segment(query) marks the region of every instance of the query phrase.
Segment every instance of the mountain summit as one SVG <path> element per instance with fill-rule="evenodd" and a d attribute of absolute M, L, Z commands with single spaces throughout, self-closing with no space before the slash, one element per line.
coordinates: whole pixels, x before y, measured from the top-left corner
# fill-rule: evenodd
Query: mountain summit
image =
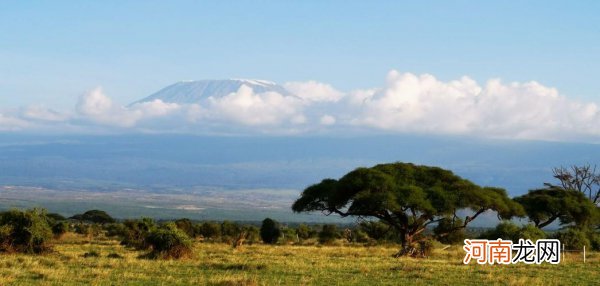
<path fill-rule="evenodd" d="M 197 103 L 211 96 L 216 97 L 222 97 L 238 91 L 240 87 L 244 85 L 251 88 L 255 93 L 276 92 L 283 95 L 291 95 L 291 93 L 281 86 L 273 82 L 264 80 L 242 79 L 228 79 L 226 80 L 207 80 L 185 81 L 181 81 L 166 87 L 147 97 L 133 103 L 132 104 L 152 101 L 158 99 L 170 103 L 186 104 Z"/>

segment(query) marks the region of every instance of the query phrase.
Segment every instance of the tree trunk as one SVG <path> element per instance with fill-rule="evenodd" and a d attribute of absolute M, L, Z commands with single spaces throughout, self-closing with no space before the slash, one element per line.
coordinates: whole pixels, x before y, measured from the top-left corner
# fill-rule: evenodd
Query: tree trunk
<path fill-rule="evenodd" d="M 396 258 L 403 256 L 419 257 L 423 257 L 422 252 L 414 243 L 413 240 L 413 235 L 411 234 L 405 233 L 401 238 L 401 244 L 402 247 L 401 250 L 392 256 Z"/>

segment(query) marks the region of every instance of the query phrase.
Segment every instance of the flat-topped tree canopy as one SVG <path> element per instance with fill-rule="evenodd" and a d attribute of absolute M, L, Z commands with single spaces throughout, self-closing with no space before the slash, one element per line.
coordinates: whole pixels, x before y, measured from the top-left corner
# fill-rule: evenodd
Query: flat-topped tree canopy
<path fill-rule="evenodd" d="M 350 172 L 338 180 L 326 179 L 305 189 L 298 200 L 293 204 L 292 209 L 297 212 L 321 211 L 328 215 L 334 213 L 344 217 L 349 216 L 372 217 L 377 218 L 393 227 L 402 235 L 401 239 L 404 251 L 399 254 L 413 253 L 412 243 L 428 238 L 421 234 L 429 224 L 435 223 L 445 218 L 456 219 L 458 210 L 471 209 L 473 214 L 464 218 L 461 224 L 456 225 L 445 233 L 439 233 L 438 236 L 443 236 L 465 227 L 479 215 L 489 210 L 497 212 L 498 216 L 505 219 L 517 215 L 524 215 L 522 207 L 508 197 L 505 190 L 499 188 L 481 187 L 442 168 L 397 162 L 398 163 L 382 164 L 369 168 L 358 168 Z"/>

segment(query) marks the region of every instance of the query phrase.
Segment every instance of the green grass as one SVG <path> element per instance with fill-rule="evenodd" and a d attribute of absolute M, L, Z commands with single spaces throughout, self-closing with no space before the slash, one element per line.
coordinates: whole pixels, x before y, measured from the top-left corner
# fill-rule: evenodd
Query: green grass
<path fill-rule="evenodd" d="M 68 233 L 64 238 L 54 243 L 54 252 L 40 256 L 17 254 L 0 254 L 0 285 L 80 285 L 84 284 L 99 285 L 315 285 L 427 285 L 435 284 L 446 285 L 584 285 L 597 283 L 600 278 L 600 253 L 591 253 L 584 264 L 580 254 L 569 254 L 561 265 L 486 265 L 462 265 L 463 252 L 461 248 L 437 249 L 433 255 L 426 259 L 402 258 L 398 259 L 390 257 L 397 251 L 396 246 L 294 246 L 246 245 L 237 249 L 225 244 L 196 242 L 195 247 L 195 258 L 177 261 L 151 260 L 137 258 L 144 253 L 125 248 L 116 241 L 107 239 L 96 239 L 92 240 Z M 98 253 L 97 257 L 88 253 Z"/>

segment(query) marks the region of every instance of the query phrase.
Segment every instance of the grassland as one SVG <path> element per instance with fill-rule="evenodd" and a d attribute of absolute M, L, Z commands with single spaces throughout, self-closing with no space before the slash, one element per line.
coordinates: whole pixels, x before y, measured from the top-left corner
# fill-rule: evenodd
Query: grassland
<path fill-rule="evenodd" d="M 402 258 L 398 259 L 390 257 L 397 250 L 395 246 L 295 246 L 291 245 L 269 246 L 260 244 L 248 245 L 235 249 L 226 244 L 196 242 L 195 247 L 195 258 L 177 261 L 151 260 L 138 258 L 144 253 L 125 248 L 116 241 L 108 239 L 90 239 L 70 233 L 54 243 L 54 252 L 39 256 L 19 254 L 0 254 L 0 285 L 198 285 L 443 285 L 596 285 L 600 278 L 600 253 L 590 253 L 584 265 L 580 254 L 569 254 L 561 265 L 462 265 L 463 251 L 458 247 L 437 250 L 427 259 Z M 84 257 L 86 253 L 98 253 L 99 257 Z M 118 254 L 119 258 L 108 258 L 112 255 Z"/>

